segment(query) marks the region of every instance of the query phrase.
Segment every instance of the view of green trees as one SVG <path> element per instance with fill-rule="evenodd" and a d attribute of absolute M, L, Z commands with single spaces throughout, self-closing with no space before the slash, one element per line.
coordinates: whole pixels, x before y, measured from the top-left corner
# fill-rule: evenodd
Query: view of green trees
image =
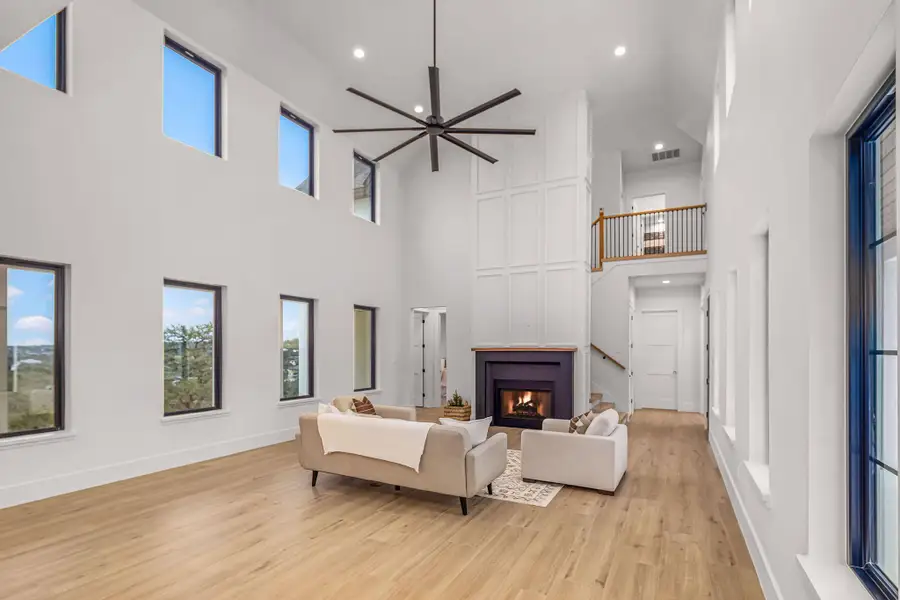
<path fill-rule="evenodd" d="M 164 329 L 164 394 L 165 412 L 170 413 L 205 408 L 215 407 L 214 390 L 214 327 L 212 322 L 193 326 L 171 325 Z"/>
<path fill-rule="evenodd" d="M 300 360 L 299 343 L 299 338 L 290 339 L 284 340 L 282 351 L 282 382 L 283 380 L 282 395 L 283 398 L 293 398 L 307 393 L 305 388 L 301 394 Z"/>

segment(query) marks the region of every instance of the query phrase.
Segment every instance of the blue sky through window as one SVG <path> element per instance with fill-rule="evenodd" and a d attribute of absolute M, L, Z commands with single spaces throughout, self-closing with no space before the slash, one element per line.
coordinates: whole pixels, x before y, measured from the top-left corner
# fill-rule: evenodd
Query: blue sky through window
<path fill-rule="evenodd" d="M 310 131 L 281 114 L 279 130 L 279 180 L 281 185 L 309 193 L 309 173 Z"/>
<path fill-rule="evenodd" d="M 165 135 L 212 155 L 217 155 L 216 140 L 216 95 L 217 79 L 216 75 L 167 46 L 164 53 L 163 110 L 164 131 Z"/>
<path fill-rule="evenodd" d="M 0 52 L 0 67 L 15 73 L 53 89 L 57 89 L 57 16 L 53 15 L 27 33 Z"/>
<path fill-rule="evenodd" d="M 28 269 L 11 268 L 7 268 L 7 326 L 8 346 L 35 346 L 52 345 L 54 341 L 55 276 L 52 272 Z"/>
<path fill-rule="evenodd" d="M 164 328 L 174 325 L 194 326 L 213 322 L 214 305 L 213 304 L 215 295 L 214 291 L 165 286 L 164 291 Z"/>

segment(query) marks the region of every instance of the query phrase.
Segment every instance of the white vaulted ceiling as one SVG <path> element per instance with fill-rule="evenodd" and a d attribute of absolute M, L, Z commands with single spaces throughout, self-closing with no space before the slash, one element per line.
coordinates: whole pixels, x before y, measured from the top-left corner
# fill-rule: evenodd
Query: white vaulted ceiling
<path fill-rule="evenodd" d="M 478 124 L 507 123 L 518 102 L 531 102 L 580 89 L 587 90 L 595 118 L 595 150 L 622 150 L 626 169 L 648 162 L 654 141 L 663 140 L 669 148 L 680 146 L 687 156 L 699 156 L 710 108 L 721 27 L 721 0 L 438 0 L 438 65 L 441 69 L 442 102 L 445 119 L 516 87 L 525 95 L 485 114 Z M 427 68 L 432 57 L 432 0 L 161 0 L 138 0 L 140 4 L 168 17 L 177 15 L 211 27 L 209 13 L 231 11 L 296 43 L 324 66 L 336 93 L 347 96 L 317 108 L 330 127 L 405 125 L 404 119 L 341 91 L 351 85 L 410 112 L 417 103 L 429 108 Z M 363 146 L 384 151 L 403 138 L 403 134 L 366 134 Z M 627 46 L 627 56 L 618 59 L 612 53 L 617 45 Z M 355 60 L 352 52 L 356 46 L 366 49 L 365 60 Z M 233 33 L 236 46 L 242 43 L 240 31 Z M 414 151 L 411 147 L 390 160 Z M 240 52 L 252 51 L 245 45 Z"/>

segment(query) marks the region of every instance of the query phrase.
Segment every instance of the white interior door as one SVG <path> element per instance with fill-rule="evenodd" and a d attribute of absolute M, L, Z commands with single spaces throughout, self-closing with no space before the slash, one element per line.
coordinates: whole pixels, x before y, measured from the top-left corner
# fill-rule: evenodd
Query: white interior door
<path fill-rule="evenodd" d="M 412 399 L 415 406 L 424 406 L 425 394 L 425 376 L 423 356 L 424 344 L 425 323 L 428 313 L 415 311 L 413 313 L 412 342 L 412 362 L 413 378 Z"/>
<path fill-rule="evenodd" d="M 634 350 L 635 366 L 634 391 L 636 407 L 677 410 L 677 400 L 678 378 L 677 371 L 679 339 L 679 318 L 677 310 L 669 311 L 641 311 L 636 330 L 636 341 Z"/>

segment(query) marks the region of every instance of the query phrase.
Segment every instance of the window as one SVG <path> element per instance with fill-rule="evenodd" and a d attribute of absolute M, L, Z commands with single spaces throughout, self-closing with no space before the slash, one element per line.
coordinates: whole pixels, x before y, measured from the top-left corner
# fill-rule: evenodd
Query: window
<path fill-rule="evenodd" d="M 281 348 L 281 363 L 282 381 L 281 400 L 291 400 L 311 397 L 314 393 L 314 305 L 313 300 L 281 295 L 281 323 L 282 327 Z"/>
<path fill-rule="evenodd" d="M 221 70 L 192 51 L 166 37 L 164 50 L 163 81 L 163 125 L 165 135 L 214 156 L 221 156 Z"/>
<path fill-rule="evenodd" d="M 20 75 L 45 86 L 65 92 L 66 88 L 66 11 L 65 9 L 45 20 L 0 52 L 0 67 Z"/>
<path fill-rule="evenodd" d="M 0 438 L 60 430 L 64 428 L 64 356 L 64 268 L 57 266 L 0 258 L 0 342 L 5 350 L 5 363 L 0 370 Z"/>
<path fill-rule="evenodd" d="M 376 164 L 356 153 L 354 153 L 354 214 L 369 221 L 376 222 Z"/>
<path fill-rule="evenodd" d="M 166 280 L 164 286 L 163 336 L 164 352 L 164 416 L 221 409 L 221 365 L 222 349 L 221 314 L 221 287 Z"/>
<path fill-rule="evenodd" d="M 376 358 L 376 325 L 375 321 L 376 309 L 357 305 L 354 309 L 354 391 L 363 391 L 375 389 L 376 384 L 375 374 Z"/>
<path fill-rule="evenodd" d="M 751 281 L 748 286 L 752 296 L 750 346 L 750 431 L 751 435 L 750 454 L 751 462 L 761 465 L 769 465 L 769 321 L 770 307 L 769 294 L 769 233 L 754 236 L 752 244 L 752 261 L 750 271 Z"/>
<path fill-rule="evenodd" d="M 726 337 L 725 344 L 726 348 L 725 367 L 725 420 L 726 426 L 734 428 L 736 421 L 736 361 L 737 339 L 737 294 L 738 290 L 737 271 L 733 270 L 728 273 L 728 285 L 726 297 Z"/>
<path fill-rule="evenodd" d="M 279 180 L 282 185 L 305 193 L 309 195 L 314 195 L 314 127 L 282 107 L 281 112 L 279 130 Z"/>
<path fill-rule="evenodd" d="M 895 89 L 893 75 L 851 133 L 848 140 L 849 174 L 848 249 L 849 333 L 849 482 L 850 564 L 875 598 L 897 600 L 898 593 L 898 378 L 897 227 L 895 161 Z"/>

